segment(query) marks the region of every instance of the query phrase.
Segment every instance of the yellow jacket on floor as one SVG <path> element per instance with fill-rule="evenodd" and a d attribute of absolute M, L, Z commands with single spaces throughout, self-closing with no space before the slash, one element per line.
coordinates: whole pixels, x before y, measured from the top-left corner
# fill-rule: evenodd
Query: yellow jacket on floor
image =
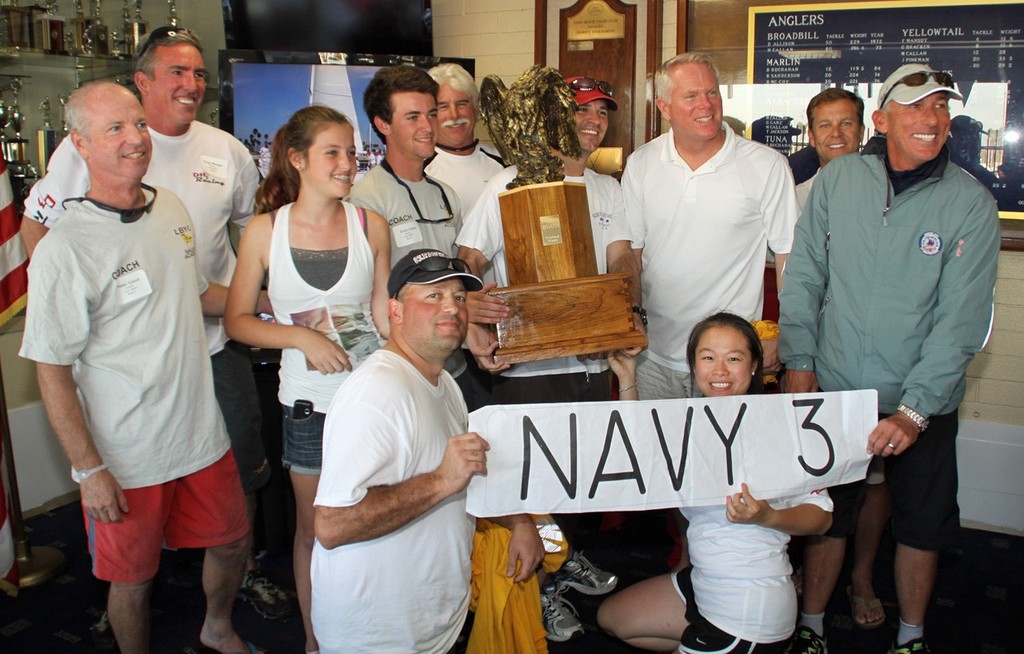
<path fill-rule="evenodd" d="M 541 615 L 540 592 L 536 574 L 518 584 L 505 574 L 512 531 L 481 517 L 477 521 L 472 558 L 472 595 L 470 608 L 476 612 L 466 654 L 547 654 L 546 634 Z M 555 526 L 541 531 L 547 553 L 542 562 L 542 568 L 551 574 L 559 569 L 567 557 L 568 547 L 559 529 Z M 553 525 L 550 516 L 533 516 L 538 525 Z"/>

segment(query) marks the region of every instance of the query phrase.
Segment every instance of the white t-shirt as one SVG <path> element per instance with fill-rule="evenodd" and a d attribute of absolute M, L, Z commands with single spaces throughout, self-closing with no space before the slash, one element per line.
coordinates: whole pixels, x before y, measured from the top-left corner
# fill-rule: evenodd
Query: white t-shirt
<path fill-rule="evenodd" d="M 328 551 L 316 542 L 312 557 L 312 621 L 322 654 L 349 652 L 400 653 L 447 652 L 454 643 L 467 613 L 470 591 L 470 562 L 474 521 L 465 511 L 465 490 L 441 502 L 403 527 L 373 540 L 343 545 Z M 443 371 L 435 387 L 404 358 L 387 350 L 378 350 L 343 383 L 328 411 L 324 432 L 323 466 L 314 505 L 329 507 L 353 506 L 363 500 L 369 487 L 396 484 L 438 468 L 450 437 L 467 432 L 468 419 L 461 393 L 451 377 Z"/>
<path fill-rule="evenodd" d="M 736 524 L 728 521 L 724 505 L 680 509 L 689 522 L 687 533 L 695 598 L 701 614 L 716 626 L 732 635 L 754 642 L 767 643 L 783 640 L 792 634 L 797 614 L 797 597 L 791 580 L 792 568 L 786 553 L 790 535 L 781 531 L 756 525 Z M 811 503 L 831 513 L 833 504 L 825 490 L 819 492 L 768 501 L 769 505 L 777 510 Z"/>
<path fill-rule="evenodd" d="M 671 131 L 638 148 L 628 159 L 621 182 L 634 248 L 643 248 L 641 281 L 643 304 L 648 314 L 649 349 L 642 354 L 664 366 L 683 372 L 688 371 L 685 354 L 687 338 L 695 323 L 716 312 L 728 310 L 750 320 L 759 320 L 762 314 L 764 269 L 768 245 L 776 253 L 789 254 L 798 213 L 793 180 L 786 158 L 768 147 L 737 136 L 726 128 L 723 148 L 694 172 L 676 152 Z"/>
<path fill-rule="evenodd" d="M 348 240 L 348 257 L 344 273 L 330 289 L 322 290 L 307 283 L 296 269 L 291 253 L 289 235 L 291 203 L 278 209 L 275 217 L 270 245 L 268 293 L 276 322 L 285 325 L 299 324 L 325 332 L 345 348 L 354 367 L 358 365 L 383 342 L 372 320 L 371 309 L 374 263 L 373 252 L 364 233 L 355 207 L 345 202 Z M 280 371 L 279 402 L 291 407 L 298 398 L 312 401 L 316 412 L 325 413 L 337 389 L 350 373 L 345 371 L 325 375 L 316 370 L 309 370 L 305 356 L 300 349 L 292 347 L 282 349 Z"/>
<path fill-rule="evenodd" d="M 210 360 L 204 337 L 199 295 L 208 288 L 197 268 L 193 226 L 182 203 L 168 190 L 159 189 L 152 210 L 134 223 L 122 224 L 118 215 L 86 202 L 69 202 L 66 216 L 36 248 L 29 267 L 30 299 L 20 355 L 37 362 L 71 366 L 85 410 L 87 426 L 101 456 L 123 488 L 136 488 L 162 483 L 196 472 L 219 460 L 230 447 L 219 407 L 215 401 Z"/>
<path fill-rule="evenodd" d="M 466 223 L 457 239 L 458 245 L 478 250 L 492 263 L 498 287 L 510 286 L 505 259 L 504 239 L 498 195 L 507 190 L 506 186 L 517 174 L 516 166 L 510 166 L 490 179 L 477 203 L 466 218 Z M 584 183 L 586 187 L 598 273 L 607 273 L 606 249 L 611 242 L 630 239 L 630 230 L 625 218 L 621 190 L 615 178 L 586 169 L 582 177 L 564 177 L 566 182 Z M 598 372 L 608 369 L 605 361 L 593 360 L 582 363 L 574 357 L 563 357 L 549 360 L 519 363 L 501 374 L 512 377 L 522 377 L 583 372 Z"/>
<path fill-rule="evenodd" d="M 152 158 L 143 182 L 168 189 L 180 197 L 195 224 L 197 252 L 201 272 L 208 281 L 224 285 L 230 284 L 236 258 L 229 239 L 228 222 L 243 227 L 251 217 L 259 176 L 249 151 L 230 134 L 199 121 L 194 121 L 184 136 L 164 136 L 151 128 Z M 51 157 L 46 175 L 33 186 L 25 203 L 25 215 L 52 228 L 64 213 L 62 202 L 68 198 L 84 196 L 89 187 L 89 176 L 85 163 L 69 139 L 65 138 Z M 205 323 L 209 354 L 217 354 L 227 340 L 221 318 L 206 318 Z"/>
<path fill-rule="evenodd" d="M 478 145 L 470 155 L 459 155 L 448 152 L 440 148 L 435 148 L 436 154 L 425 169 L 425 173 L 431 177 L 447 184 L 454 189 L 460 199 L 462 207 L 467 211 L 471 210 L 480 196 L 486 184 L 493 176 L 504 168 L 499 156 L 491 152 L 482 145 Z"/>

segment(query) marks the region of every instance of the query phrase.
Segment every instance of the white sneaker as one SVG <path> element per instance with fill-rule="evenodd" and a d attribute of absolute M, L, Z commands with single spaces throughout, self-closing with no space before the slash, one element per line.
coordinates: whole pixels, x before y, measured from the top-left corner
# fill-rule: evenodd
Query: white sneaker
<path fill-rule="evenodd" d="M 577 550 L 563 565 L 556 575 L 557 581 L 587 595 L 603 595 L 609 593 L 616 587 L 618 580 L 617 576 L 597 568 Z"/>
<path fill-rule="evenodd" d="M 542 617 L 548 640 L 559 642 L 567 641 L 576 636 L 584 634 L 584 629 L 578 618 L 577 610 L 566 600 L 562 596 L 568 587 L 555 583 L 548 583 L 541 590 Z"/>

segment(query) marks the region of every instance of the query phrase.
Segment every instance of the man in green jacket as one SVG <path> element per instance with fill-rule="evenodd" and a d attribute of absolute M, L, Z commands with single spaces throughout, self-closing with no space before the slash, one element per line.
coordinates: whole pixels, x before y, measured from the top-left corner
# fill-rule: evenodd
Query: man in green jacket
<path fill-rule="evenodd" d="M 840 157 L 820 172 L 798 223 L 780 297 L 780 355 L 787 368 L 785 386 L 787 392 L 834 391 L 873 388 L 879 392 L 879 423 L 867 437 L 867 451 L 886 458 L 886 477 L 891 483 L 893 536 L 898 543 L 894 568 L 901 624 L 891 652 L 898 654 L 929 652 L 922 629 L 934 583 L 940 551 L 955 544 L 959 533 L 955 441 L 967 366 L 986 341 L 990 326 L 1000 233 L 996 203 L 988 190 L 950 161 L 946 144 L 950 127 L 949 100 L 963 100 L 950 75 L 916 63 L 898 68 L 883 84 L 873 119 L 877 133 L 859 156 Z M 811 539 L 805 551 L 803 608 L 800 625 L 787 652 L 802 654 L 827 653 L 823 629 L 824 610 L 841 570 L 846 538 L 853 530 L 864 487 L 859 483 L 830 489 L 835 505 L 833 525 L 827 535 Z"/>

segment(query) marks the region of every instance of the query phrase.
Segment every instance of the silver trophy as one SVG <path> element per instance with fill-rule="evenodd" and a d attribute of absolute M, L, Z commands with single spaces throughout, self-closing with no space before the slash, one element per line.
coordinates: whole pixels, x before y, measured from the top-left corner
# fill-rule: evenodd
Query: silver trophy
<path fill-rule="evenodd" d="M 110 55 L 111 49 L 109 27 L 103 24 L 102 17 L 101 0 L 90 0 L 90 5 L 91 9 L 88 26 L 90 34 L 94 54 L 101 55 Z"/>
<path fill-rule="evenodd" d="M 14 136 L 4 136 L 3 141 L 3 149 L 6 160 L 14 167 L 28 163 L 24 152 L 29 141 L 21 136 L 21 131 L 24 124 L 25 117 L 20 108 L 19 101 L 19 95 L 22 84 L 20 79 L 16 78 L 9 84 L 14 96 L 13 103 L 8 110 L 8 123 L 14 132 Z"/>
<path fill-rule="evenodd" d="M 125 48 L 124 49 L 125 54 L 132 55 L 135 51 L 147 32 L 147 24 L 143 19 L 141 11 L 142 0 L 134 0 L 134 18 L 129 15 L 129 0 L 124 0 L 123 9 L 124 24 L 123 27 Z"/>
<path fill-rule="evenodd" d="M 90 32 L 90 20 L 85 17 L 82 4 L 82 0 L 73 0 L 72 6 L 73 16 L 70 20 L 70 47 L 68 47 L 69 52 L 76 54 L 84 54 L 88 55 L 92 54 L 92 40 Z"/>
<path fill-rule="evenodd" d="M 66 118 L 66 105 L 69 99 L 69 95 L 61 93 L 57 95 L 58 102 L 61 106 L 61 127 L 60 132 L 62 137 L 67 135 L 69 130 Z"/>

